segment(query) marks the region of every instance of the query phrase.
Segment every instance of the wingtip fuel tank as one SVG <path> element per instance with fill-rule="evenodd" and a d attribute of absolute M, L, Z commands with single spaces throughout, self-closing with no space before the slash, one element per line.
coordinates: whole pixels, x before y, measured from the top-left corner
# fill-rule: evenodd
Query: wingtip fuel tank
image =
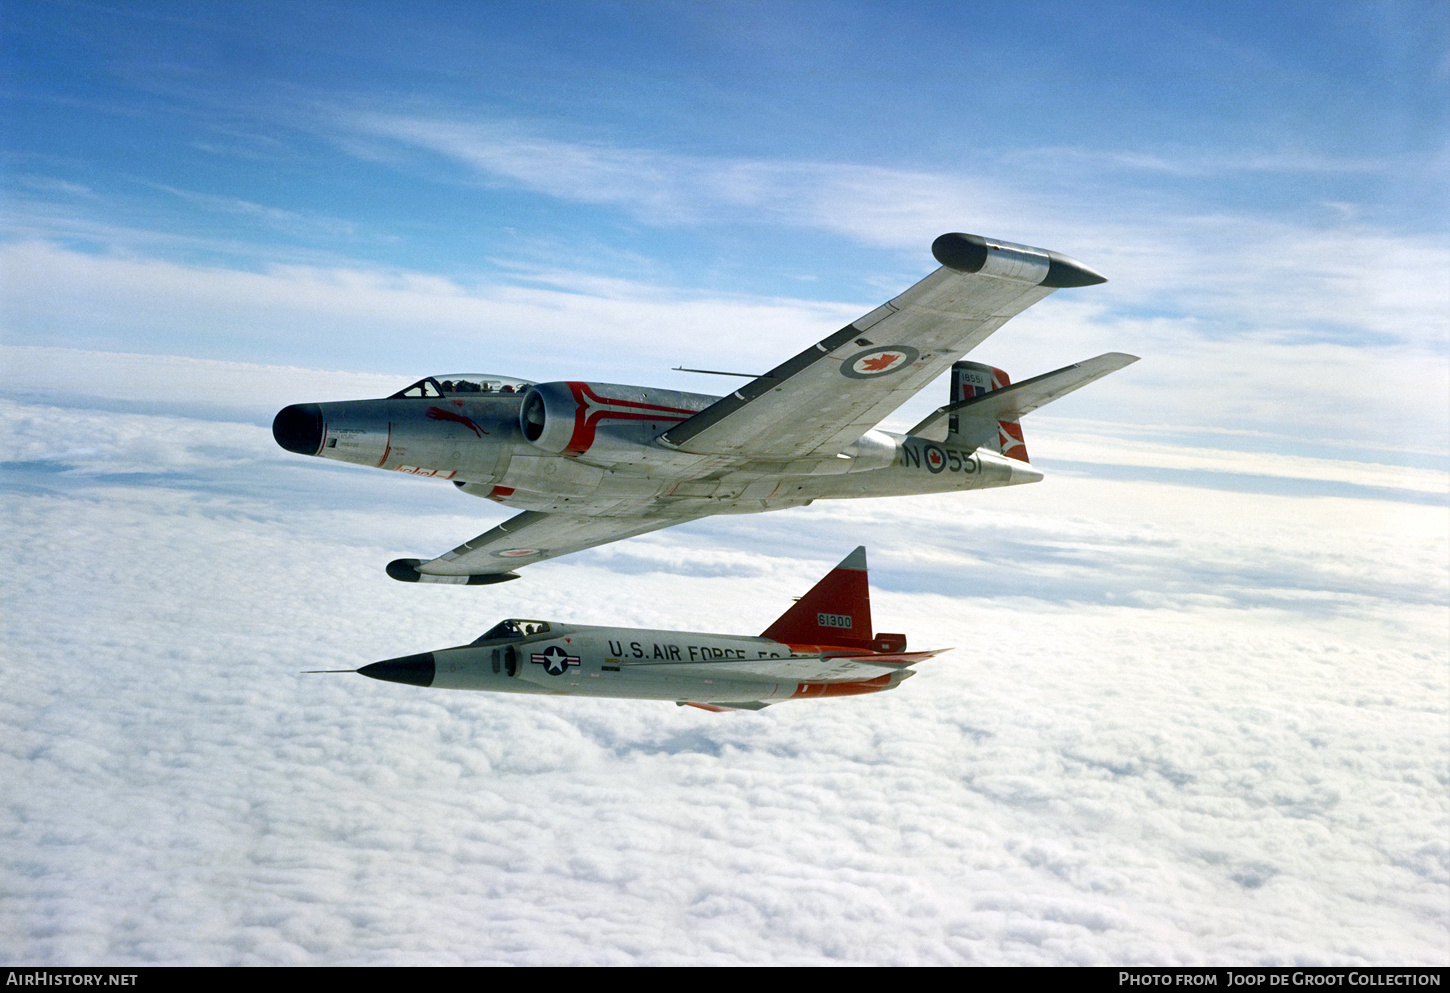
<path fill-rule="evenodd" d="M 385 569 L 388 576 L 398 581 L 413 583 L 428 583 L 458 585 L 492 585 L 520 578 L 517 573 L 505 572 L 482 574 L 454 575 L 438 575 L 422 573 L 417 568 L 423 561 L 414 557 L 390 561 Z"/>
<path fill-rule="evenodd" d="M 948 233 L 937 238 L 932 245 L 932 254 L 940 264 L 962 273 L 1023 276 L 1029 273 L 1035 274 L 1037 285 L 1053 288 L 1079 287 L 1106 283 L 1106 277 L 1074 259 L 1053 251 L 962 233 Z"/>

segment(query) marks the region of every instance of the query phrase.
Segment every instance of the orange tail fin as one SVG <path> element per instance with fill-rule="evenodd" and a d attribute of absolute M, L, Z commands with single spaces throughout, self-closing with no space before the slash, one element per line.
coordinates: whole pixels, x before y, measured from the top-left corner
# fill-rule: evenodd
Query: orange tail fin
<path fill-rule="evenodd" d="M 871 618 L 865 547 L 859 546 L 762 633 L 762 637 L 792 645 L 825 645 L 869 649 L 873 647 Z"/>

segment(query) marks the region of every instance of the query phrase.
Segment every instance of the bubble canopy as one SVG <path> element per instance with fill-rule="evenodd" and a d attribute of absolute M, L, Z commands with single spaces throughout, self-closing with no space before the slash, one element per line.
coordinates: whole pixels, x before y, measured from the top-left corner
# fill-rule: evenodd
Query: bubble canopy
<path fill-rule="evenodd" d="M 471 644 L 480 645 L 491 641 L 520 639 L 549 633 L 551 629 L 549 623 L 541 621 L 515 618 L 502 621 Z"/>
<path fill-rule="evenodd" d="M 462 374 L 443 374 L 427 377 L 392 395 L 389 399 L 410 398 L 438 398 L 448 396 L 475 394 L 514 395 L 525 393 L 534 382 L 517 378 L 484 373 L 466 373 Z"/>

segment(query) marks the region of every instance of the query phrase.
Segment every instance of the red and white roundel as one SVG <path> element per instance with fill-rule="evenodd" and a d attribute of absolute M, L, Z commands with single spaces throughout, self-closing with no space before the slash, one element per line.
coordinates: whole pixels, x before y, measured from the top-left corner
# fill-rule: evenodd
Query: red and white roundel
<path fill-rule="evenodd" d="M 842 361 L 840 372 L 849 378 L 866 379 L 892 374 L 907 367 L 916 360 L 919 354 L 918 350 L 909 346 L 892 346 L 888 347 L 875 347 L 860 352 Z"/>
<path fill-rule="evenodd" d="M 526 548 L 512 548 L 496 551 L 492 553 L 495 557 L 506 558 L 519 558 L 533 556 L 539 554 L 539 550 Z"/>

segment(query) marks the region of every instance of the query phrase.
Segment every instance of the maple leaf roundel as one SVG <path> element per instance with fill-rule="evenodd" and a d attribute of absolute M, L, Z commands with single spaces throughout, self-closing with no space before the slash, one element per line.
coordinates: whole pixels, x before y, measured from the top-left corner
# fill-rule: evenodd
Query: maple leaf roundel
<path fill-rule="evenodd" d="M 909 346 L 900 345 L 873 347 L 860 352 L 842 361 L 840 372 L 846 377 L 856 379 L 866 379 L 893 374 L 909 367 L 919 356 L 918 350 Z"/>

